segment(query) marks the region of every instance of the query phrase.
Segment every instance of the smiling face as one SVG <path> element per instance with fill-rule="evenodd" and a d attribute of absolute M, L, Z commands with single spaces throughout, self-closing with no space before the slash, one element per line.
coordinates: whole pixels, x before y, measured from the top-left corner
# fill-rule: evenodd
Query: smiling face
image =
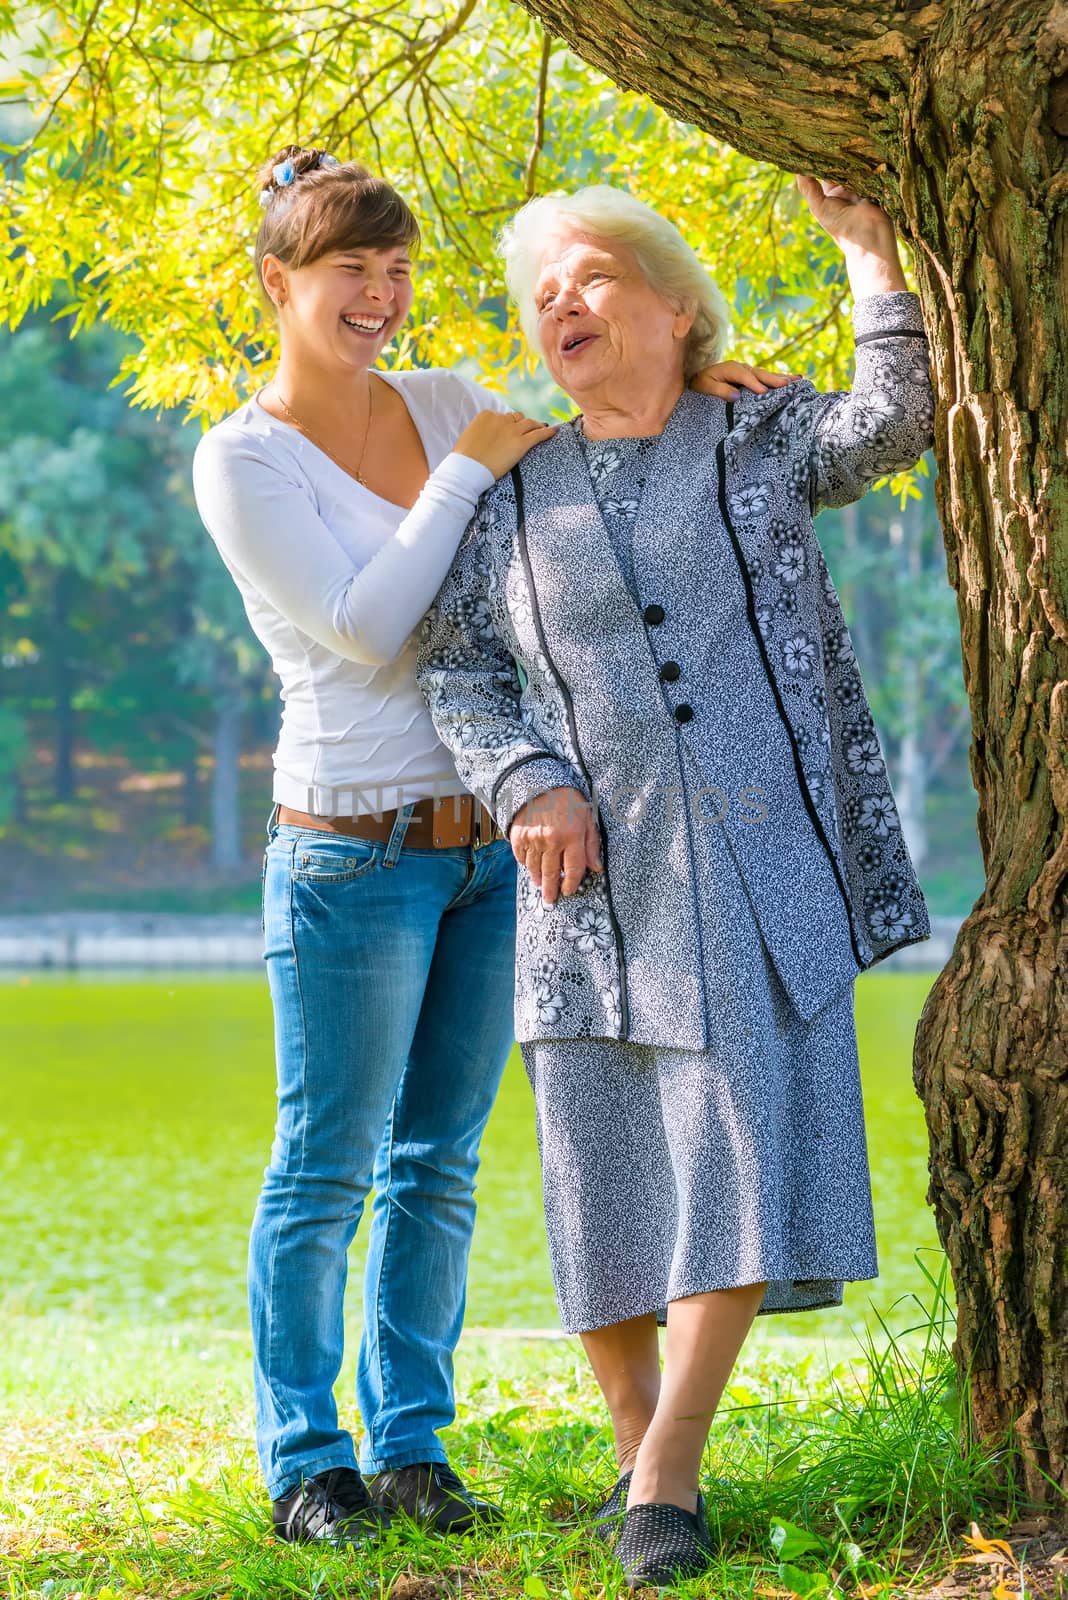
<path fill-rule="evenodd" d="M 412 263 L 406 246 L 332 251 L 300 268 L 285 267 L 273 256 L 264 257 L 262 272 L 265 289 L 278 306 L 283 341 L 296 347 L 301 355 L 325 367 L 366 368 L 372 366 L 406 320 L 413 301 Z"/>
<path fill-rule="evenodd" d="M 538 336 L 547 366 L 558 384 L 585 409 L 601 404 L 626 408 L 647 384 L 662 385 L 667 377 L 683 381 L 686 339 L 695 318 L 668 302 L 646 279 L 632 250 L 626 245 L 573 230 L 548 238 L 534 292 Z"/>

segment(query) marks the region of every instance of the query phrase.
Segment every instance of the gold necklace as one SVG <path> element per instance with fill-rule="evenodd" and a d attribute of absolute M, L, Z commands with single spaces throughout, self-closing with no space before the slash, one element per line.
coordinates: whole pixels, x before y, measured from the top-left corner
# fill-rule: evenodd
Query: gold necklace
<path fill-rule="evenodd" d="M 369 379 L 368 396 L 369 400 L 367 421 L 359 458 L 355 470 L 348 466 L 315 435 L 294 413 L 275 386 L 275 396 L 287 417 L 295 426 L 344 471 L 362 485 L 366 486 L 366 480 L 361 471 L 366 450 L 373 417 L 373 397 L 374 391 Z"/>

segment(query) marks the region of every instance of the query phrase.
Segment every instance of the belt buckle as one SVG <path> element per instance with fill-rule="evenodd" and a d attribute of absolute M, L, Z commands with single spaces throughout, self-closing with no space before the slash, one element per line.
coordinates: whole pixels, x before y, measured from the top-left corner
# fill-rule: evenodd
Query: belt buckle
<path fill-rule="evenodd" d="M 434 823 L 434 844 L 436 848 L 455 848 L 467 846 L 470 841 L 469 830 L 465 827 L 464 818 L 469 806 L 473 817 L 474 803 L 468 795 L 435 800 L 433 813 Z M 447 814 L 446 807 L 451 808 L 451 817 Z"/>

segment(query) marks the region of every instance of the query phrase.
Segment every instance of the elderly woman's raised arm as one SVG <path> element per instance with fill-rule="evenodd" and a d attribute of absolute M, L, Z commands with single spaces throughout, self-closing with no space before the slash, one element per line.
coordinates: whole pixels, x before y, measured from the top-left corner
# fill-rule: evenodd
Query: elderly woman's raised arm
<path fill-rule="evenodd" d="M 850 392 L 820 395 L 804 385 L 788 410 L 795 433 L 792 448 L 808 458 L 795 460 L 794 471 L 806 473 L 811 512 L 856 501 L 881 477 L 910 468 L 933 442 L 933 397 L 930 383 L 927 341 L 918 297 L 907 290 L 892 221 L 878 206 L 841 185 L 802 175 L 797 183 L 813 215 L 842 250 L 854 302 L 855 374 Z"/>
<path fill-rule="evenodd" d="M 496 632 L 489 600 L 490 555 L 487 536 L 489 512 L 485 498 L 466 531 L 453 565 L 422 627 L 417 678 L 439 737 L 453 755 L 461 781 L 485 803 L 505 832 L 518 811 L 528 802 L 553 789 L 565 787 L 586 791 L 583 782 L 571 765 L 531 735 L 522 717 L 520 680 L 513 657 Z"/>
<path fill-rule="evenodd" d="M 855 302 L 853 315 L 856 352 L 854 380 L 850 391 L 827 394 L 797 393 L 794 427 L 812 426 L 808 456 L 810 501 L 812 512 L 857 501 L 880 478 L 911 467 L 933 442 L 933 398 L 929 374 L 928 347 L 918 298 L 908 291 L 866 295 Z"/>

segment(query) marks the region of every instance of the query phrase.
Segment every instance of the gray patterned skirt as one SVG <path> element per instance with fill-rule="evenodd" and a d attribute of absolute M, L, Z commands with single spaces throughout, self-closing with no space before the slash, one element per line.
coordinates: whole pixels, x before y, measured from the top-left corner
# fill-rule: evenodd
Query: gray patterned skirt
<path fill-rule="evenodd" d="M 672 1050 L 600 1040 L 533 1041 L 521 1049 L 535 1099 L 549 1250 L 564 1330 L 585 1331 L 664 1309 L 675 1298 L 767 1281 L 762 1313 L 811 1309 L 841 1303 L 843 1282 L 876 1277 L 877 1265 L 851 986 L 806 1025 L 798 1018 L 772 966 L 722 828 L 712 823 L 693 826 L 711 1043 L 705 1051 Z"/>

